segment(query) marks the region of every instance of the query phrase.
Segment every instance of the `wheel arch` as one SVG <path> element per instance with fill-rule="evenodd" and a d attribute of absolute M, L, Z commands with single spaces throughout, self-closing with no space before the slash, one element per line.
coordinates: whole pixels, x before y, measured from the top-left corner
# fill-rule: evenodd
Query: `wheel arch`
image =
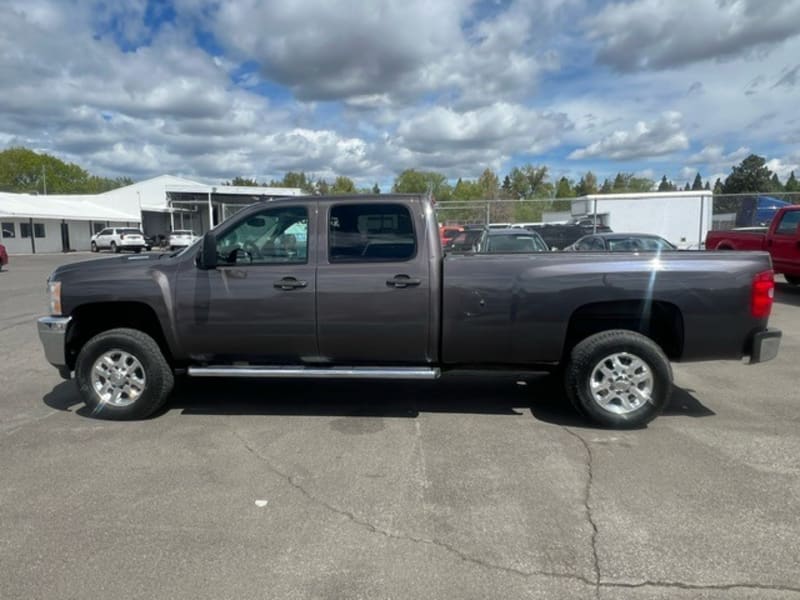
<path fill-rule="evenodd" d="M 73 369 L 81 348 L 95 335 L 116 328 L 129 328 L 144 332 L 155 340 L 169 364 L 173 362 L 173 354 L 155 310 L 144 302 L 110 302 L 88 303 L 77 307 L 71 313 L 71 320 L 66 342 L 66 357 L 69 369 Z"/>
<path fill-rule="evenodd" d="M 609 330 L 622 329 L 637 332 L 651 339 L 660 346 L 670 360 L 679 359 L 683 353 L 684 341 L 684 320 L 680 310 L 674 303 L 658 300 L 639 299 L 590 303 L 578 307 L 571 315 L 568 323 L 563 350 L 564 359 L 568 357 L 573 348 L 584 339 L 594 334 Z"/>

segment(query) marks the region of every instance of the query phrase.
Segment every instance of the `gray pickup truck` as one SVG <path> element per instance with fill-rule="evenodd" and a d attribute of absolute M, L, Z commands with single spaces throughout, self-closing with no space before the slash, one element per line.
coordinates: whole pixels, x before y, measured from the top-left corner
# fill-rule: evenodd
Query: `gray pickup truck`
<path fill-rule="evenodd" d="M 260 203 L 243 210 L 182 251 L 170 254 L 107 258 L 58 267 L 49 278 L 50 314 L 37 322 L 47 360 L 67 379 L 74 375 L 85 403 L 99 416 L 116 419 L 144 418 L 166 402 L 178 372 L 193 377 L 435 379 L 444 371 L 460 369 L 558 373 L 574 406 L 599 426 L 639 427 L 656 417 L 668 402 L 672 386 L 671 362 L 750 358 L 751 364 L 768 360 L 777 355 L 781 333 L 767 326 L 775 286 L 768 253 L 679 252 L 640 254 L 602 253 L 442 254 L 433 202 L 421 195 L 383 195 L 379 196 L 290 198 Z"/>

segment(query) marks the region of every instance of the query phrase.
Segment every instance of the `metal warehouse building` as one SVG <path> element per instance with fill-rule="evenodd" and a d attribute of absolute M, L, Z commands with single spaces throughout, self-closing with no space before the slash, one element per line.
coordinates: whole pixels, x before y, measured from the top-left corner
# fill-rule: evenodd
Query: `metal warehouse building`
<path fill-rule="evenodd" d="M 213 186 L 170 175 L 164 175 L 97 195 L 40 195 L 0 193 L 0 240 L 11 254 L 89 250 L 91 235 L 109 226 L 140 227 L 147 234 L 156 238 L 167 235 L 174 229 L 190 229 L 196 234 L 203 233 L 243 207 L 263 199 L 303 195 L 302 189 L 294 188 L 252 187 L 242 186 Z"/>

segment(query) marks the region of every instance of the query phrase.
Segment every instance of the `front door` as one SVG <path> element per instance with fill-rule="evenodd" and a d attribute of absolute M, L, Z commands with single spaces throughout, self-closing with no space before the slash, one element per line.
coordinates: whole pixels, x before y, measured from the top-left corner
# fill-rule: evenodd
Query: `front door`
<path fill-rule="evenodd" d="M 66 222 L 62 222 L 60 226 L 61 230 L 62 247 L 62 251 L 67 252 L 71 251 L 70 245 L 69 232 L 69 226 Z"/>
<path fill-rule="evenodd" d="M 222 363 L 241 361 L 266 364 L 294 364 L 317 356 L 315 301 L 315 219 L 308 212 L 316 209 L 315 203 L 274 205 L 221 230 L 217 240 L 217 253 L 221 261 L 216 269 L 205 270 L 197 267 L 194 261 L 187 261 L 179 275 L 176 293 L 179 337 L 185 344 L 184 350 L 195 360 Z"/>
<path fill-rule="evenodd" d="M 340 364 L 424 364 L 432 361 L 430 333 L 430 304 L 431 284 L 429 280 L 428 251 L 422 217 L 411 214 L 407 205 L 380 202 L 366 203 L 354 200 L 322 201 L 319 207 L 321 236 L 317 274 L 319 351 L 322 359 Z"/>
<path fill-rule="evenodd" d="M 797 274 L 797 258 L 800 247 L 800 210 L 785 211 L 775 229 L 772 238 L 770 251 L 775 269 L 782 273 Z"/>

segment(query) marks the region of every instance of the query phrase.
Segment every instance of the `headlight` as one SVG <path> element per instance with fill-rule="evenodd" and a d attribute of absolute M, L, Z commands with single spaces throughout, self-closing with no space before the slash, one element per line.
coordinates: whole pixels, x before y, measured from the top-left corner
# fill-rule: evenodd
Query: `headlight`
<path fill-rule="evenodd" d="M 49 306 L 49 311 L 51 316 L 57 316 L 62 314 L 61 295 L 61 281 L 48 282 Z"/>

